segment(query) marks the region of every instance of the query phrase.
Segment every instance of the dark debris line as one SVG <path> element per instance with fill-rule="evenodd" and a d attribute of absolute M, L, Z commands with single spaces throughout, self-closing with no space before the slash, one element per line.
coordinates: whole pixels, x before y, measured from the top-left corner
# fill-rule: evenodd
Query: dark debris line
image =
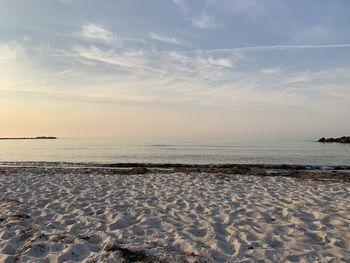
<path fill-rule="evenodd" d="M 136 174 L 159 173 L 159 174 L 180 172 L 185 173 L 208 173 L 228 176 L 233 174 L 238 175 L 271 176 L 280 176 L 304 179 L 323 180 L 350 181 L 350 166 L 310 166 L 296 165 L 242 164 L 176 164 L 136 163 L 121 163 L 111 164 L 89 163 L 70 163 L 48 162 L 0 162 L 0 175 L 3 175 L 25 171 L 30 172 L 44 171 L 48 173 L 70 173 L 74 172 L 90 174 L 97 173 L 102 171 L 106 174 Z"/>

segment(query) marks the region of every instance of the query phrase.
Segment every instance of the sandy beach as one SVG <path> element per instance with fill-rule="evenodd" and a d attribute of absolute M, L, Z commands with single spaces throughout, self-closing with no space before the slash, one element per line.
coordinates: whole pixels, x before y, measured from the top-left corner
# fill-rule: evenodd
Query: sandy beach
<path fill-rule="evenodd" d="M 22 167 L 14 165 L 10 167 L 0 167 L 0 262 L 350 262 L 350 184 L 349 180 L 314 179 L 279 176 L 240 174 L 228 174 L 192 171 L 142 172 L 137 169 L 130 173 L 123 173 L 113 169 L 70 167 L 62 168 L 55 166 Z"/>
<path fill-rule="evenodd" d="M 0 0 L 0 263 L 285 263 L 350 263 L 350 85 L 350 0 L 146 0 L 94 0 Z"/>

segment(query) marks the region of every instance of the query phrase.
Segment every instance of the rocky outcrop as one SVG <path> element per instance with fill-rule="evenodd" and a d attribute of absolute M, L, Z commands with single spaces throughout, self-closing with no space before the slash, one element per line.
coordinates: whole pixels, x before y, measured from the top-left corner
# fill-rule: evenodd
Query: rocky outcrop
<path fill-rule="evenodd" d="M 37 137 L 4 137 L 0 138 L 0 140 L 47 140 L 58 139 L 57 137 L 49 136 L 41 136 Z"/>
<path fill-rule="evenodd" d="M 344 137 L 334 138 L 324 138 L 324 137 L 318 140 L 318 142 L 327 143 L 350 143 L 350 135 L 349 137 L 343 136 Z"/>

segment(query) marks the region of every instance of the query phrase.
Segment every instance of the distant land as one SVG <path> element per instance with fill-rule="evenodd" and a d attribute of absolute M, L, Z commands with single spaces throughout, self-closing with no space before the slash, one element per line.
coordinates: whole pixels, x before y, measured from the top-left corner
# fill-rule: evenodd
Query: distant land
<path fill-rule="evenodd" d="M 350 143 L 350 136 L 347 137 L 345 136 L 337 138 L 327 138 L 327 139 L 324 137 L 318 140 L 318 142 L 327 143 Z"/>
<path fill-rule="evenodd" d="M 49 136 L 40 136 L 38 137 L 3 137 L 1 138 L 0 136 L 0 140 L 47 140 L 58 139 L 57 137 Z"/>

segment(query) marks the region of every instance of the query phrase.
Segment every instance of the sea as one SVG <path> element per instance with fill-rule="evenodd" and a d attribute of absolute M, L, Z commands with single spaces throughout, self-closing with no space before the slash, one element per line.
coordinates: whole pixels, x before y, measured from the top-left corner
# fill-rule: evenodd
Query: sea
<path fill-rule="evenodd" d="M 250 139 L 215 139 L 211 140 L 205 139 L 135 139 L 105 138 L 59 138 L 55 140 L 0 140 L 0 162 L 29 162 L 33 161 L 60 162 L 118 163 L 167 163 L 212 164 L 234 163 L 241 164 L 288 164 L 332 166 L 341 165 L 350 165 L 350 144 L 320 143 L 312 138 Z"/>

